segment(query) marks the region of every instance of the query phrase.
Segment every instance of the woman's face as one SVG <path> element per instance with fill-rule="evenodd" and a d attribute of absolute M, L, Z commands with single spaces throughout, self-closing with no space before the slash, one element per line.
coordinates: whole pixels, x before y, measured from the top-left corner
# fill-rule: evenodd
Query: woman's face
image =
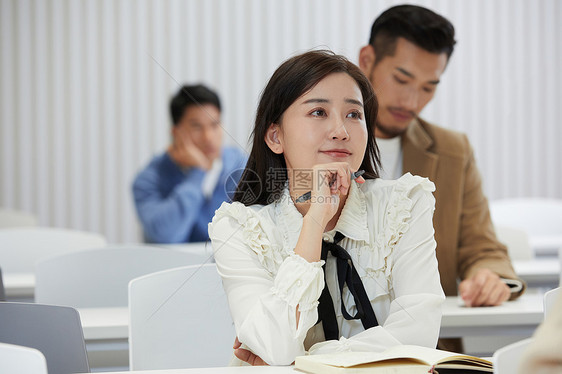
<path fill-rule="evenodd" d="M 364 111 L 362 94 L 354 79 L 346 73 L 332 73 L 320 81 L 309 91 L 300 97 L 288 107 L 284 113 L 280 124 L 272 124 L 265 139 L 273 152 L 284 155 L 288 171 L 307 170 L 315 165 L 336 162 L 347 162 L 353 170 L 358 170 L 364 157 L 368 136 Z"/>

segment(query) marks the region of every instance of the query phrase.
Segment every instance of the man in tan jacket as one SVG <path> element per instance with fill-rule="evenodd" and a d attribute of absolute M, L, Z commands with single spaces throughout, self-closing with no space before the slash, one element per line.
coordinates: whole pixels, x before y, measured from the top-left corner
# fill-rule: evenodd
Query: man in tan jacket
<path fill-rule="evenodd" d="M 505 247 L 496 238 L 490 216 L 487 200 L 483 193 L 481 180 L 472 150 L 466 135 L 430 124 L 417 116 L 434 96 L 436 89 L 454 48 L 454 27 L 447 19 L 423 7 L 407 5 L 393 7 L 382 13 L 373 24 L 369 44 L 360 50 L 359 65 L 374 87 L 379 103 L 379 110 L 375 132 L 380 151 L 384 178 L 394 179 L 406 172 L 426 177 L 435 183 L 436 210 L 434 216 L 435 237 L 437 244 L 437 255 L 442 286 L 447 296 L 460 295 L 467 306 L 494 306 L 517 297 L 523 292 L 525 285 L 515 274 Z M 463 349 L 458 340 L 450 344 L 440 344 L 440 348 L 458 351 Z"/>

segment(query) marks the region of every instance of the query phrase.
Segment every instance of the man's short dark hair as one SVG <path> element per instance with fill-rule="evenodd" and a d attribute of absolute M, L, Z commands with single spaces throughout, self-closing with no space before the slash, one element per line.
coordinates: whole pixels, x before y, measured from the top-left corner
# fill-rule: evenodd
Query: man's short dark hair
<path fill-rule="evenodd" d="M 426 8 L 413 5 L 398 5 L 390 8 L 383 12 L 374 22 L 372 26 L 369 44 L 374 47 L 376 58 L 376 64 L 385 57 L 394 55 L 396 47 L 397 38 L 401 37 L 409 41 L 428 52 L 437 54 L 446 53 L 449 59 L 453 51 L 456 42 L 454 38 L 455 34 L 454 27 L 451 22 L 442 16 Z"/>
<path fill-rule="evenodd" d="M 219 97 L 215 92 L 203 85 L 199 84 L 197 85 L 184 85 L 172 98 L 170 106 L 172 121 L 174 126 L 179 123 L 187 107 L 194 105 L 198 105 L 211 104 L 217 107 L 220 113 L 221 107 Z"/>

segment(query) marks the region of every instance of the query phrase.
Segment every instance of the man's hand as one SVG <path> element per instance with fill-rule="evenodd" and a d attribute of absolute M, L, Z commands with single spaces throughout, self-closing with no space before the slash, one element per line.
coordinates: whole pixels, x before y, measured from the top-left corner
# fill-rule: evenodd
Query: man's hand
<path fill-rule="evenodd" d="M 168 153 L 175 163 L 183 168 L 197 167 L 208 171 L 211 167 L 212 163 L 198 147 L 193 142 L 187 129 L 179 128 L 173 128 L 172 135 L 173 133 L 173 143 L 168 148 Z"/>
<path fill-rule="evenodd" d="M 473 276 L 462 281 L 459 286 L 459 293 L 465 303 L 465 305 L 469 307 L 486 306 L 497 306 L 508 300 L 510 296 L 510 289 L 500 278 L 497 274 L 488 269 L 479 269 Z"/>
<path fill-rule="evenodd" d="M 269 365 L 259 357 L 250 351 L 245 349 L 240 348 L 242 343 L 236 338 L 233 347 L 235 356 L 239 359 L 253 366 L 264 366 Z"/>

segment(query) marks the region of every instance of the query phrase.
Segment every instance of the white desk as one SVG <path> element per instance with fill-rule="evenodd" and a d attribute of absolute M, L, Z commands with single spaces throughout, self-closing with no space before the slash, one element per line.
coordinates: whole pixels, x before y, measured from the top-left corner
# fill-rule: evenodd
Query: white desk
<path fill-rule="evenodd" d="M 528 287 L 541 287 L 550 289 L 558 287 L 560 280 L 560 275 L 561 271 L 560 266 L 560 260 L 556 257 L 551 256 L 549 257 L 539 257 L 529 261 L 512 261 L 514 269 L 517 275 L 526 282 Z"/>
<path fill-rule="evenodd" d="M 252 374 L 291 374 L 302 373 L 301 371 L 295 370 L 293 366 L 243 366 L 239 367 L 228 367 L 206 368 L 177 369 L 171 370 L 134 371 L 108 372 L 105 374 L 129 374 L 133 373 L 144 374 L 193 374 L 197 373 L 212 374 L 243 374 L 247 373 Z"/>
<path fill-rule="evenodd" d="M 455 337 L 469 335 L 511 335 L 513 331 L 521 330 L 526 331 L 530 328 L 534 329 L 543 320 L 543 293 L 526 293 L 517 300 L 508 302 L 498 307 L 488 307 L 470 308 L 460 305 L 458 297 L 448 297 L 444 305 L 441 332 L 441 337 Z M 129 317 L 127 307 L 117 307 L 115 308 L 80 308 L 79 310 L 84 331 L 84 336 L 87 342 L 94 342 L 100 340 L 108 340 L 120 342 L 127 342 Z"/>
<path fill-rule="evenodd" d="M 458 297 L 448 297 L 443 307 L 443 316 L 441 326 L 440 337 L 484 336 L 531 335 L 543 319 L 543 293 L 526 293 L 517 300 L 508 302 L 496 307 L 486 307 L 470 308 L 460 305 Z"/>
<path fill-rule="evenodd" d="M 542 236 L 529 236 L 529 243 L 531 247 L 534 251 L 535 255 L 540 256 L 557 256 L 559 250 L 562 246 L 562 235 L 546 235 Z"/>
<path fill-rule="evenodd" d="M 543 293 L 527 293 L 515 301 L 508 302 L 501 306 L 495 307 L 468 308 L 461 305 L 457 297 L 448 297 L 443 308 L 443 316 L 440 337 L 476 336 L 530 336 L 543 319 Z M 107 366 L 102 356 L 115 351 L 122 357 L 128 353 L 128 332 L 129 316 L 127 307 L 119 307 L 115 308 L 79 308 L 87 347 L 91 357 L 99 355 L 98 359 L 91 363 L 92 367 Z M 122 358 L 115 366 L 124 365 Z M 211 371 L 208 373 L 218 373 L 218 371 Z"/>

